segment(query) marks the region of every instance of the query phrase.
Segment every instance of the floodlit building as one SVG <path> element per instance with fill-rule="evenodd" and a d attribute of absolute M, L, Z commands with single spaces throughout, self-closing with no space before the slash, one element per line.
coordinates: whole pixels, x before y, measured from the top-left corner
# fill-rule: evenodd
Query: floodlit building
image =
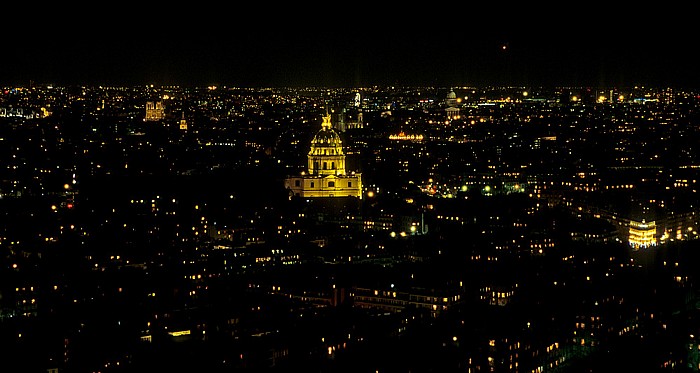
<path fill-rule="evenodd" d="M 146 110 L 145 121 L 158 121 L 164 119 L 165 115 L 164 114 L 164 106 L 162 101 L 148 101 L 146 104 Z"/>
<path fill-rule="evenodd" d="M 445 109 L 448 120 L 457 119 L 459 118 L 460 109 L 457 107 L 458 103 L 458 99 L 456 97 L 456 93 L 452 89 L 447 95 L 445 103 L 447 107 Z"/>
<path fill-rule="evenodd" d="M 649 247 L 657 245 L 657 240 L 656 236 L 657 232 L 655 221 L 646 222 L 643 218 L 641 222 L 634 221 L 630 221 L 629 226 L 629 243 L 632 248 L 636 249 Z"/>
<path fill-rule="evenodd" d="M 184 112 L 183 111 L 181 119 L 179 123 L 179 129 L 185 131 L 188 129 L 188 124 L 186 119 L 185 118 Z"/>
<path fill-rule="evenodd" d="M 343 150 L 341 138 L 332 126 L 330 114 L 323 118 L 322 128 L 313 138 L 308 156 L 308 172 L 299 176 L 295 176 L 285 179 L 285 187 L 289 190 L 291 195 L 303 197 L 362 197 L 362 182 L 360 173 L 346 171 L 346 157 Z"/>

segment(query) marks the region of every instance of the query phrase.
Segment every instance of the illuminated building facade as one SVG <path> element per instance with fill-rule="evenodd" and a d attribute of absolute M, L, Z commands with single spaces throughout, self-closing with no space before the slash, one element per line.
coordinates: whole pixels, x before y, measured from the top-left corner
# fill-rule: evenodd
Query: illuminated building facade
<path fill-rule="evenodd" d="M 445 110 L 446 111 L 447 119 L 450 120 L 454 119 L 458 119 L 460 111 L 458 107 L 457 108 L 458 101 L 456 97 L 456 93 L 452 90 L 447 94 L 446 101 L 447 106 Z"/>
<path fill-rule="evenodd" d="M 303 197 L 353 197 L 362 198 L 362 187 L 361 174 L 353 172 L 347 174 L 345 164 L 345 157 L 340 136 L 333 130 L 329 114 L 323 118 L 322 128 L 315 136 L 311 143 L 311 148 L 308 154 L 308 173 L 285 179 L 285 186 L 293 195 Z"/>
<path fill-rule="evenodd" d="M 164 107 L 162 101 L 148 101 L 146 104 L 146 112 L 145 121 L 158 121 L 164 119 Z"/>
<path fill-rule="evenodd" d="M 346 121 L 345 125 L 346 129 L 360 129 L 364 128 L 364 124 L 363 113 L 360 108 L 358 109 L 356 114 L 354 120 L 352 120 Z"/>
<path fill-rule="evenodd" d="M 424 137 L 424 136 L 420 134 L 416 135 L 417 134 L 405 134 L 403 131 L 397 134 L 393 134 L 389 135 L 389 139 L 391 140 L 408 141 L 423 141 Z"/>
<path fill-rule="evenodd" d="M 183 112 L 182 115 L 181 119 L 179 123 L 179 129 L 185 131 L 188 129 L 188 125 Z"/>
<path fill-rule="evenodd" d="M 637 249 L 655 246 L 657 243 L 656 235 L 657 231 L 655 221 L 647 222 L 644 219 L 640 222 L 634 221 L 630 221 L 629 228 L 629 243 L 632 248 Z"/>

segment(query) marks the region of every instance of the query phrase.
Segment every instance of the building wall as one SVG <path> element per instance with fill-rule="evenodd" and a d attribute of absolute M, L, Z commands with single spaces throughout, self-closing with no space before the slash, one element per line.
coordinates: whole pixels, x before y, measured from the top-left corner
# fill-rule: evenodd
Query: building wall
<path fill-rule="evenodd" d="M 146 112 L 145 121 L 156 121 L 164 119 L 164 107 L 161 101 L 156 102 L 152 102 L 150 101 L 146 103 Z"/>
<path fill-rule="evenodd" d="M 421 294 L 413 292 L 401 292 L 386 290 L 354 287 L 350 295 L 354 306 L 361 308 L 369 308 L 380 309 L 389 312 L 399 312 L 408 307 L 412 307 L 429 311 L 434 315 L 447 310 L 462 301 L 462 296 L 457 289 L 452 289 L 433 294 Z"/>
<path fill-rule="evenodd" d="M 309 173 L 323 175 L 330 175 L 345 174 L 345 156 L 341 154 L 336 154 L 332 155 L 308 155 L 308 167 Z"/>
<path fill-rule="evenodd" d="M 362 185 L 360 173 L 354 175 L 321 177 L 315 176 L 300 176 L 287 178 L 285 181 L 285 187 L 292 191 L 296 195 L 303 197 L 346 197 L 348 196 L 362 198 Z"/>

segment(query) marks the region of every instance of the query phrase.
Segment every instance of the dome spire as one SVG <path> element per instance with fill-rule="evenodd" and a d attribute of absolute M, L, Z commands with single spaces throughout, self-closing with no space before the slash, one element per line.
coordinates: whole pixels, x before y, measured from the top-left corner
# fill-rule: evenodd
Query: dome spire
<path fill-rule="evenodd" d="M 331 129 L 332 127 L 331 119 L 331 115 L 329 114 L 327 108 L 326 111 L 326 115 L 324 116 L 323 117 L 322 129 Z"/>

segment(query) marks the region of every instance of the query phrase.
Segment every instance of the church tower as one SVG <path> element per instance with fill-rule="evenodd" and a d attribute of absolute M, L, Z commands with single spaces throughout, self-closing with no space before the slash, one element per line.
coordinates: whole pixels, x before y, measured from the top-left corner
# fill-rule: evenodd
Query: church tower
<path fill-rule="evenodd" d="M 188 129 L 188 124 L 185 118 L 185 115 L 183 110 L 181 119 L 179 123 L 179 129 L 185 131 Z"/>

